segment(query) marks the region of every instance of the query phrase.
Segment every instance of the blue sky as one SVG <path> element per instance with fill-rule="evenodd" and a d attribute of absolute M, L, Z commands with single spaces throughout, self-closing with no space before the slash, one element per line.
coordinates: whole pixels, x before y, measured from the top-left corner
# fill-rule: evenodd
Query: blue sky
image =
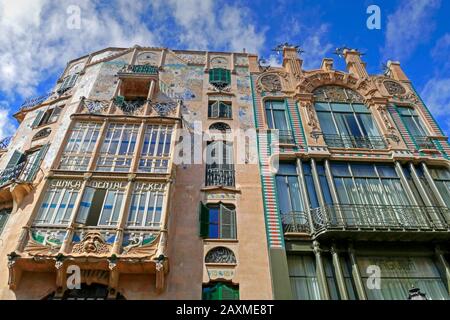
<path fill-rule="evenodd" d="M 368 65 L 369 74 L 380 73 L 382 64 L 389 60 L 398 60 L 418 91 L 445 131 L 450 134 L 450 41 L 450 0 L 288 0 L 217 1 L 209 0 L 117 0 L 113 1 L 97 0 L 0 0 L 0 137 L 12 135 L 18 122 L 10 116 L 15 112 L 26 97 L 40 95 L 50 90 L 66 65 L 67 61 L 108 46 L 163 46 L 176 49 L 225 50 L 254 52 L 275 64 L 281 58 L 270 50 L 279 43 L 288 42 L 299 45 L 306 51 L 303 55 L 305 68 L 318 68 L 323 57 L 335 58 L 335 68 L 345 69 L 342 59 L 333 54 L 335 48 L 344 45 L 361 50 Z M 366 12 L 369 5 L 378 5 L 381 10 L 381 30 L 369 30 L 365 24 L 369 16 Z M 68 24 L 76 20 L 79 11 L 80 28 L 68 28 Z"/>

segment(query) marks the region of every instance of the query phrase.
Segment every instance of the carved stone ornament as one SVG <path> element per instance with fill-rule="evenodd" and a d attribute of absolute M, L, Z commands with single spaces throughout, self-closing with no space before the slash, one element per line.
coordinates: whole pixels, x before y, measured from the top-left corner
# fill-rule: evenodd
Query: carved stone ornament
<path fill-rule="evenodd" d="M 164 117 L 174 113 L 176 109 L 177 104 L 174 102 L 160 102 L 158 103 L 152 104 L 153 111 L 154 110 L 155 110 L 159 116 Z"/>
<path fill-rule="evenodd" d="M 315 101 L 336 102 L 341 102 L 346 103 L 350 102 L 355 103 L 364 103 L 364 98 L 357 92 L 350 89 L 339 86 L 331 85 L 327 85 L 318 88 L 314 90 L 313 94 L 314 94 Z"/>
<path fill-rule="evenodd" d="M 394 95 L 402 95 L 406 93 L 406 89 L 399 83 L 391 80 L 387 80 L 383 82 L 384 87 L 385 87 L 389 94 Z"/>
<path fill-rule="evenodd" d="M 84 254 L 107 254 L 110 250 L 104 239 L 100 232 L 87 232 L 84 236 L 80 243 L 75 244 L 72 251 L 73 253 Z"/>
<path fill-rule="evenodd" d="M 205 258 L 205 263 L 221 263 L 234 264 L 237 262 L 234 254 L 233 251 L 225 247 L 217 247 L 212 249 L 207 253 L 207 254 Z"/>
<path fill-rule="evenodd" d="M 281 77 L 277 74 L 276 74 L 270 73 L 272 74 L 268 74 L 261 77 L 260 82 L 262 89 L 262 91 L 273 92 L 277 92 L 282 90 Z"/>
<path fill-rule="evenodd" d="M 83 103 L 85 107 L 88 111 L 90 113 L 101 113 L 108 107 L 109 103 L 108 101 L 93 100 L 87 99 L 83 99 Z"/>
<path fill-rule="evenodd" d="M 312 129 L 312 131 L 320 131 L 319 122 L 317 118 L 315 110 L 312 103 L 310 102 L 301 102 L 301 107 L 302 105 L 305 109 L 306 107 L 307 118 L 308 122 L 307 123 Z"/>
<path fill-rule="evenodd" d="M 133 114 L 138 110 L 142 108 L 148 100 L 144 99 L 129 100 L 125 100 L 124 97 L 118 96 L 116 97 L 115 97 L 113 101 L 115 105 L 116 106 L 122 110 L 125 114 Z"/>
<path fill-rule="evenodd" d="M 51 133 L 51 129 L 49 128 L 45 128 L 43 129 L 42 129 L 35 134 L 32 139 L 33 141 L 36 140 L 42 139 L 49 136 Z"/>

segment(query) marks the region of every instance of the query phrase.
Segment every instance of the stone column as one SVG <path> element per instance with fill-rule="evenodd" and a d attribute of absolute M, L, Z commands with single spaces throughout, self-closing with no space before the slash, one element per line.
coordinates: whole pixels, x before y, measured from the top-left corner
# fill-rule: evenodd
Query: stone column
<path fill-rule="evenodd" d="M 315 241 L 313 243 L 313 250 L 315 255 L 316 263 L 316 272 L 318 279 L 319 287 L 321 295 L 322 300 L 330 300 L 330 296 L 329 292 L 328 287 L 325 270 L 324 270 L 320 246 L 319 242 Z"/>
<path fill-rule="evenodd" d="M 363 282 L 360 273 L 357 263 L 355 255 L 355 251 L 352 244 L 350 244 L 348 250 L 351 266 L 352 264 L 352 274 L 358 296 L 360 300 L 367 300 L 367 296 L 365 291 Z"/>

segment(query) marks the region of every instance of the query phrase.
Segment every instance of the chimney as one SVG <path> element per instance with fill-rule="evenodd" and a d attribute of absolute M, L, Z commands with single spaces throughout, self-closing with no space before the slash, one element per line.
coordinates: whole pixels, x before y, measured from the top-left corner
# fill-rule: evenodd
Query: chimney
<path fill-rule="evenodd" d="M 282 64 L 288 73 L 290 73 L 296 77 L 296 78 L 301 76 L 302 72 L 302 62 L 303 62 L 299 57 L 297 50 L 295 47 L 290 47 L 287 46 L 283 47 L 283 62 Z"/>
<path fill-rule="evenodd" d="M 388 61 L 387 66 L 390 77 L 396 80 L 401 81 L 409 81 L 408 77 L 406 76 L 401 67 L 399 62 L 395 61 Z"/>

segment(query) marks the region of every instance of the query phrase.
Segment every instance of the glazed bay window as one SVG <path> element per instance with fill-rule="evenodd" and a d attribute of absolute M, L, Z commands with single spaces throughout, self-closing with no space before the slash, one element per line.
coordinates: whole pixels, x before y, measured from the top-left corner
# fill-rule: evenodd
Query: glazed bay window
<path fill-rule="evenodd" d="M 367 297 L 371 300 L 406 300 L 408 296 L 408 291 L 413 287 L 420 288 L 421 292 L 426 294 L 427 299 L 436 300 L 446 300 L 450 299 L 445 283 L 434 260 L 428 257 L 364 257 L 360 256 L 357 260 L 363 283 L 367 283 L 368 277 L 372 274 L 367 274 L 368 267 L 372 265 L 378 266 L 381 270 L 380 289 L 369 289 L 365 286 Z"/>
<path fill-rule="evenodd" d="M 146 125 L 144 140 L 139 163 L 139 172 L 158 173 L 166 173 L 168 172 L 170 157 L 171 143 L 173 130 L 173 126 L 159 125 Z"/>
<path fill-rule="evenodd" d="M 297 300 L 320 300 L 321 296 L 319 287 L 319 283 L 316 270 L 316 262 L 313 255 L 288 255 L 288 267 L 291 286 L 293 298 Z"/>
<path fill-rule="evenodd" d="M 78 171 L 87 170 L 90 161 L 92 157 L 92 153 L 99 136 L 101 125 L 100 123 L 77 122 L 69 134 L 69 138 L 62 154 L 59 169 L 66 170 L 71 170 Z"/>
<path fill-rule="evenodd" d="M 308 232 L 309 228 L 302 199 L 300 186 L 295 163 L 280 163 L 278 172 L 276 176 L 277 196 L 278 204 L 282 221 L 284 232 Z"/>
<path fill-rule="evenodd" d="M 78 196 L 81 185 L 81 181 L 73 180 L 51 180 L 48 189 L 46 190 L 38 212 L 34 222 L 35 225 L 67 225 L 70 221 L 71 216 Z"/>
<path fill-rule="evenodd" d="M 414 108 L 406 107 L 397 107 L 397 110 L 407 130 L 412 136 L 415 142 L 420 149 L 435 149 L 435 145 L 434 145 L 433 141 L 428 138 L 428 134 L 425 126 L 416 110 Z"/>
<path fill-rule="evenodd" d="M 165 186 L 160 184 L 136 183 L 133 190 L 129 212 L 126 226 L 128 227 L 159 228 L 161 224 L 165 190 Z"/>
<path fill-rule="evenodd" d="M 115 182 L 93 181 L 86 188 L 82 198 L 80 208 L 77 217 L 76 222 L 85 226 L 116 226 L 117 224 L 124 200 L 125 188 L 125 183 L 121 182 Z"/>
<path fill-rule="evenodd" d="M 440 193 L 447 206 L 450 207 L 450 171 L 444 168 L 436 168 L 430 167 L 429 170 L 432 177 L 436 186 Z"/>
<path fill-rule="evenodd" d="M 268 128 L 273 129 L 277 129 L 279 132 L 279 142 L 281 143 L 290 144 L 294 143 L 292 132 L 288 123 L 288 116 L 286 108 L 286 103 L 283 101 L 273 100 L 269 100 L 265 102 L 265 111 Z"/>
<path fill-rule="evenodd" d="M 201 202 L 199 206 L 200 230 L 200 237 L 207 239 L 236 239 L 236 214 L 234 206 L 221 204 L 215 204 L 205 205 Z"/>
<path fill-rule="evenodd" d="M 218 100 L 214 101 L 210 101 L 208 105 L 208 118 L 222 118 L 231 119 L 232 117 L 232 106 L 231 101 L 223 101 Z"/>
<path fill-rule="evenodd" d="M 125 172 L 129 172 L 131 167 L 132 160 L 135 152 L 136 141 L 139 129 L 139 125 L 135 124 L 123 124 L 111 123 L 108 128 L 101 149 L 97 165 L 97 170 L 100 171 Z"/>

